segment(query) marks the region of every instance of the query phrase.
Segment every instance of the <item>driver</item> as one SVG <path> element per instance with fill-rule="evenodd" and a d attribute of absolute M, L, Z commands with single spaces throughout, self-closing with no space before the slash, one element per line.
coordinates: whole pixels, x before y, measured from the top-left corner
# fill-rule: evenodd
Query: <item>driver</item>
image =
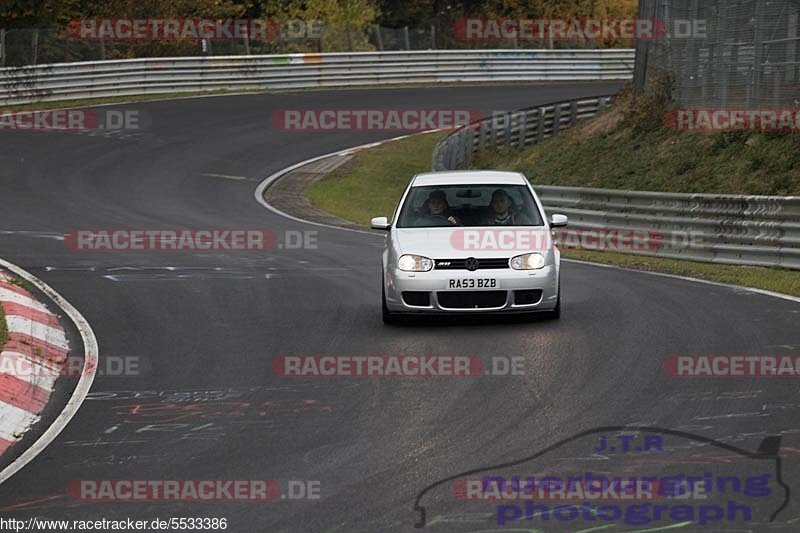
<path fill-rule="evenodd" d="M 459 223 L 458 219 L 450 214 L 450 210 L 445 193 L 441 190 L 434 190 L 429 195 L 427 202 L 427 207 L 428 215 L 434 217 L 439 217 L 444 218 L 453 225 L 458 225 Z"/>

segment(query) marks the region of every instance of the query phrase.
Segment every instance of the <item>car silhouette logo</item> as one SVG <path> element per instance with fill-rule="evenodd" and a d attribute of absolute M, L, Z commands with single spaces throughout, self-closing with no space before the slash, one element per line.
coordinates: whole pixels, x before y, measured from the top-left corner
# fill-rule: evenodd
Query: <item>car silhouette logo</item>
<path fill-rule="evenodd" d="M 755 524 L 772 523 L 789 504 L 791 489 L 782 476 L 781 438 L 778 434 L 764 437 L 756 451 L 741 448 L 697 434 L 650 426 L 627 426 L 622 425 L 592 428 L 565 438 L 526 457 L 494 465 L 474 468 L 444 478 L 430 484 L 418 493 L 413 508 L 418 517 L 413 526 L 418 529 L 426 527 L 429 507 L 436 508 L 431 525 L 443 516 L 458 516 L 461 521 L 487 522 L 487 514 L 467 513 L 446 506 L 450 500 L 455 503 L 467 501 L 471 483 L 477 480 L 479 484 L 494 480 L 509 480 L 502 490 L 514 489 L 514 482 L 520 492 L 526 480 L 525 475 L 553 476 L 555 472 L 549 466 L 568 459 L 570 465 L 580 459 L 595 460 L 600 456 L 606 464 L 596 469 L 613 473 L 614 464 L 621 468 L 617 471 L 628 476 L 655 475 L 662 489 L 657 492 L 665 505 L 675 500 L 685 500 L 681 513 L 694 506 L 700 508 L 704 505 L 729 500 L 725 493 L 729 491 L 749 507 L 756 516 L 742 519 Z M 599 452 L 596 447 L 590 452 L 592 457 L 575 456 L 575 452 L 582 448 L 584 439 L 594 440 L 597 436 L 614 432 L 631 433 L 644 433 L 638 437 L 661 442 L 668 438 L 668 444 L 654 454 L 637 457 L 637 453 L 649 453 L 646 446 L 629 447 L 625 452 L 608 444 L 602 438 L 599 442 L 605 449 Z M 535 519 L 546 520 L 540 516 L 545 511 L 535 513 L 526 506 L 524 519 L 522 501 L 527 499 L 521 495 L 534 493 L 519 492 L 506 498 L 498 493 L 497 500 L 505 503 L 495 506 L 498 517 L 510 522 Z M 683 489 L 667 489 L 671 480 L 681 479 L 690 480 L 690 467 L 703 471 L 696 479 L 716 477 L 716 485 L 708 485 L 711 489 L 703 490 L 702 496 L 693 497 Z M 749 493 L 718 484 L 721 479 L 727 481 L 734 478 L 743 479 L 743 485 L 762 483 L 767 491 Z M 709 451 L 699 457 L 685 452 L 687 445 L 689 449 L 706 447 Z M 727 475 L 718 471 L 724 464 L 736 469 Z M 617 526 L 634 527 L 638 524 L 617 521 Z M 548 504 L 540 494 L 537 500 L 538 505 Z M 633 469 L 622 468 L 625 457 L 629 457 L 627 466 Z M 589 502 L 578 502 L 572 506 L 588 506 Z M 737 516 L 729 514 L 727 520 L 733 523 Z M 493 521 L 494 510 L 488 513 L 488 521 Z M 698 524 L 693 516 L 685 518 L 691 523 Z M 654 518 L 647 523 L 658 523 L 663 518 Z M 648 507 L 633 503 L 632 509 Z M 442 490 L 450 484 L 453 492 Z M 514 517 L 504 513 L 518 511 Z M 722 519 L 726 516 L 721 514 L 714 519 Z M 745 479 L 744 471 L 751 474 Z M 559 459 L 559 453 L 567 454 Z M 555 476 L 543 479 L 559 479 Z M 708 466 L 715 461 L 717 466 Z M 661 457 L 658 453 L 669 453 Z M 693 503 L 695 499 L 704 503 Z M 708 509 L 716 506 L 708 505 Z"/>
<path fill-rule="evenodd" d="M 465 260 L 465 266 L 467 270 L 471 271 L 475 271 L 479 268 L 480 264 L 478 260 L 476 258 L 470 257 Z"/>

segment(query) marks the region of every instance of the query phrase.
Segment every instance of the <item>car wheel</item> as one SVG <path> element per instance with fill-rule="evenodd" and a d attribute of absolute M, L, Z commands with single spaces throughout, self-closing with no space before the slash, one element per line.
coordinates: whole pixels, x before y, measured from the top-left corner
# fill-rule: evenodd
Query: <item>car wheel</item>
<path fill-rule="evenodd" d="M 382 287 L 381 291 L 382 295 L 382 320 L 385 325 L 392 325 L 398 323 L 398 317 L 394 314 L 389 311 L 386 302 L 385 293 Z"/>

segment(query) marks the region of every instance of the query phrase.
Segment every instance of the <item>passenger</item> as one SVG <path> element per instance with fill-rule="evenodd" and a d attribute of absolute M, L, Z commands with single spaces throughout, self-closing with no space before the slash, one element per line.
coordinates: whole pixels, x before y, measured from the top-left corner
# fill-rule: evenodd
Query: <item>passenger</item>
<path fill-rule="evenodd" d="M 517 225 L 516 215 L 513 209 L 514 204 L 512 199 L 504 189 L 497 189 L 493 192 L 490 204 L 490 213 L 486 225 L 492 226 L 499 225 Z"/>

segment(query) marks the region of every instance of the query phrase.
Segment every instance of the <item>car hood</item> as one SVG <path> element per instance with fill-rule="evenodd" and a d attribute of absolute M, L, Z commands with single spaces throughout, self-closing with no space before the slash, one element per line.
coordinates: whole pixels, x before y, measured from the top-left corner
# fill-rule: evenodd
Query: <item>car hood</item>
<path fill-rule="evenodd" d="M 535 251 L 546 253 L 552 248 L 552 238 L 548 229 L 541 227 L 468 228 L 397 228 L 395 235 L 396 243 L 401 253 L 417 254 L 434 259 L 485 258 L 509 257 Z"/>

